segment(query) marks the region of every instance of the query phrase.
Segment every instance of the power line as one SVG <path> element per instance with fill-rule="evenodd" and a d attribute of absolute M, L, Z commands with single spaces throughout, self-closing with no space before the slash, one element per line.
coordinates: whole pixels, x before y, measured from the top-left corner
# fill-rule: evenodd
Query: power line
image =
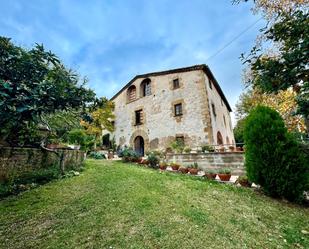
<path fill-rule="evenodd" d="M 262 17 L 260 18 L 250 25 L 235 37 L 229 42 L 226 44 L 212 55 L 205 60 L 207 61 L 213 58 L 221 52 L 230 45 L 242 35 L 245 33 L 254 26 L 261 20 L 264 18 Z"/>

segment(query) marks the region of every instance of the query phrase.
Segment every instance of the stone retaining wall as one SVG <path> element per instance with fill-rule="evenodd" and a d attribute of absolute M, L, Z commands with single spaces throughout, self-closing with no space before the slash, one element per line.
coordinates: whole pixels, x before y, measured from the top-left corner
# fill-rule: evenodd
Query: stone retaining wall
<path fill-rule="evenodd" d="M 201 153 L 179 154 L 167 154 L 166 158 L 168 162 L 176 162 L 187 166 L 196 162 L 198 163 L 200 169 L 205 171 L 210 169 L 217 170 L 221 168 L 230 168 L 233 175 L 240 175 L 245 173 L 244 164 L 244 152 L 226 152 L 222 153 L 218 152 L 213 153 Z"/>
<path fill-rule="evenodd" d="M 23 174 L 40 169 L 46 169 L 52 167 L 59 167 L 59 159 L 55 153 L 46 151 L 41 149 L 33 148 L 27 148 L 5 147 L 0 147 L 0 183 L 9 180 L 15 179 L 22 176 Z M 83 162 L 85 157 L 84 152 L 76 150 L 69 150 L 66 149 L 62 150 L 57 150 L 65 153 L 64 162 L 64 166 L 65 170 L 72 169 L 77 169 L 81 166 Z"/>

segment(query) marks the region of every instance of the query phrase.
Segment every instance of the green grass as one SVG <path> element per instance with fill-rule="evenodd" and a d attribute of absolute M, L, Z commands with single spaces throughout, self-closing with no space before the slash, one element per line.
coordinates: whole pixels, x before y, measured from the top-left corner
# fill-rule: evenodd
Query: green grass
<path fill-rule="evenodd" d="M 251 190 L 216 183 L 191 177 L 169 173 L 162 173 L 154 170 L 120 162 L 109 162 L 102 160 L 87 160 L 86 169 L 80 176 L 55 181 L 15 196 L 0 201 L 0 248 L 120 248 L 295 248 L 306 248 L 309 244 L 309 237 L 300 231 L 304 230 L 309 231 L 309 210 L 304 208 L 266 197 Z"/>

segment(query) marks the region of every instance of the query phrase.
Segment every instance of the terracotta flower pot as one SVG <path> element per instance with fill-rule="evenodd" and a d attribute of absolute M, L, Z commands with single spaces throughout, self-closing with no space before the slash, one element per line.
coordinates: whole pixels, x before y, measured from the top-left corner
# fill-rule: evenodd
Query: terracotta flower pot
<path fill-rule="evenodd" d="M 198 169 L 194 168 L 192 168 L 189 170 L 190 174 L 195 175 L 199 174 L 198 173 Z"/>
<path fill-rule="evenodd" d="M 240 147 L 236 147 L 236 151 L 239 152 L 243 151 L 242 150 L 242 148 Z"/>
<path fill-rule="evenodd" d="M 215 180 L 217 174 L 215 173 L 205 173 L 205 177 L 206 177 L 211 180 Z"/>
<path fill-rule="evenodd" d="M 250 188 L 252 184 L 250 182 L 246 181 L 239 181 L 239 184 L 244 187 L 249 187 Z"/>
<path fill-rule="evenodd" d="M 181 173 L 186 174 L 188 173 L 189 169 L 184 167 L 181 167 L 178 169 Z"/>
<path fill-rule="evenodd" d="M 219 150 L 219 152 L 225 152 L 225 148 L 224 147 L 220 147 Z"/>
<path fill-rule="evenodd" d="M 236 151 L 235 150 L 235 147 L 233 146 L 229 146 L 229 150 L 232 152 Z"/>
<path fill-rule="evenodd" d="M 167 166 L 168 165 L 160 164 L 159 167 L 161 170 L 166 170 Z"/>
<path fill-rule="evenodd" d="M 219 173 L 218 175 L 221 181 L 229 181 L 231 177 L 231 174 L 221 174 Z"/>
<path fill-rule="evenodd" d="M 178 165 L 172 165 L 172 167 L 171 165 L 172 169 L 177 171 L 178 170 L 180 166 Z"/>
<path fill-rule="evenodd" d="M 108 159 L 113 159 L 114 158 L 114 154 L 109 152 L 108 155 Z"/>

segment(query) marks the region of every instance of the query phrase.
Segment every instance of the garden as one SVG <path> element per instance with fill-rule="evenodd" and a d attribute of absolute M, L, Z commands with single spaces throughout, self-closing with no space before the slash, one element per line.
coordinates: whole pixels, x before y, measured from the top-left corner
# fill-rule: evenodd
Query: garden
<path fill-rule="evenodd" d="M 118 161 L 98 160 L 90 159 L 86 161 L 85 170 L 78 176 L 54 181 L 16 196 L 12 196 L 0 201 L 0 248 L 121 248 L 283 248 L 306 248 L 309 242 L 308 231 L 308 218 L 309 212 L 306 208 L 271 198 L 251 189 L 221 184 L 201 178 L 168 173 L 130 163 L 123 163 Z"/>

